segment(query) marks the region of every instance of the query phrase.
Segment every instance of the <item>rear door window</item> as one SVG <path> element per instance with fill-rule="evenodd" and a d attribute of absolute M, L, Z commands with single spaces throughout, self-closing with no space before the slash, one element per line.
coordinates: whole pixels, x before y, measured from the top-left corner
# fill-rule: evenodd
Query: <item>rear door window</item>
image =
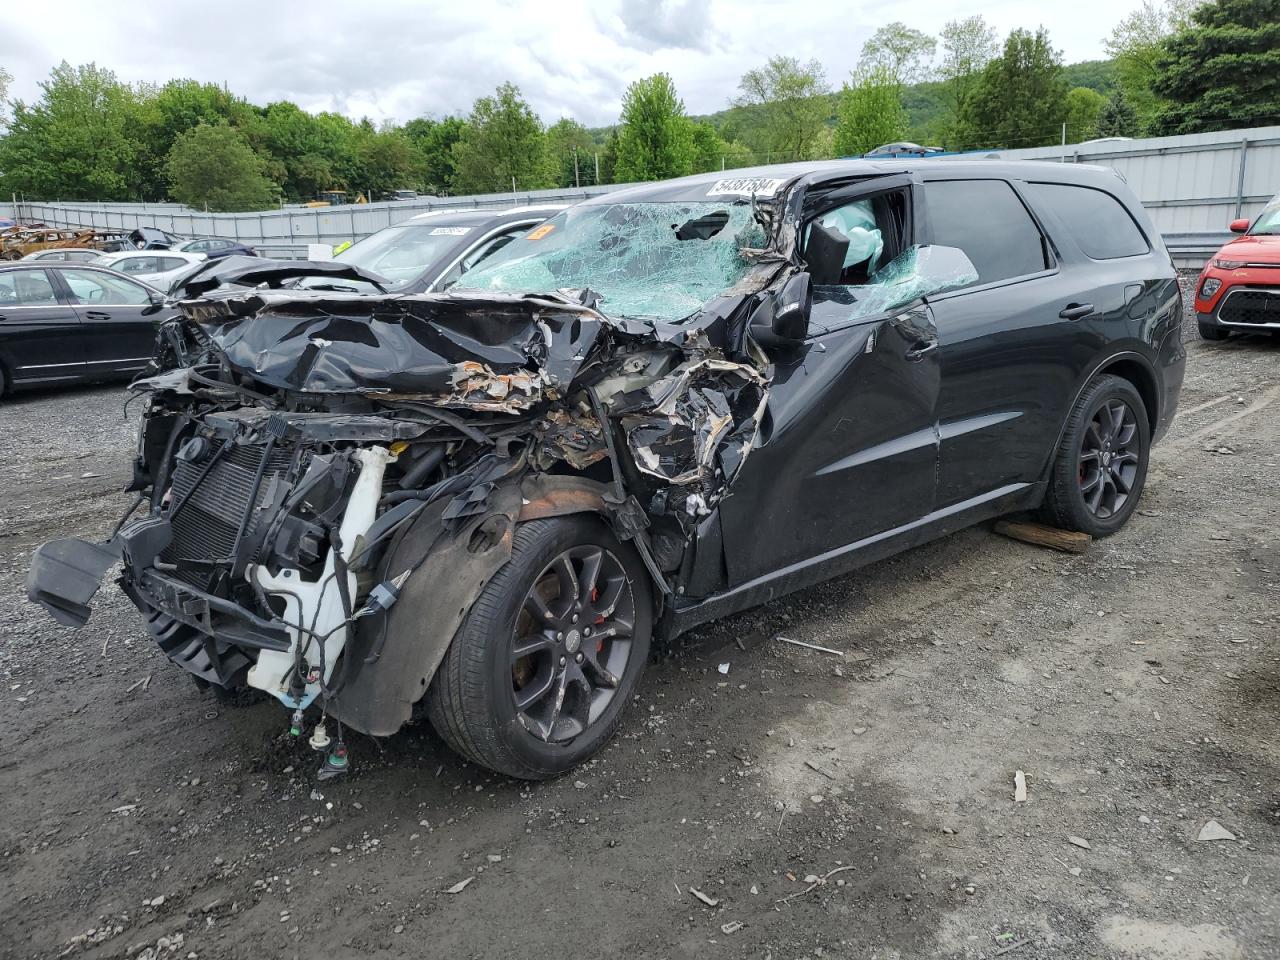
<path fill-rule="evenodd" d="M 980 284 L 1039 273 L 1049 268 L 1051 263 L 1045 239 L 1011 184 L 1001 180 L 949 180 L 926 182 L 925 190 L 934 243 L 962 249 L 977 269 Z"/>
<path fill-rule="evenodd" d="M 57 296 L 46 272 L 42 269 L 22 269 L 0 272 L 0 306 L 48 306 L 57 304 Z"/>
<path fill-rule="evenodd" d="M 1148 242 L 1131 215 L 1119 200 L 1103 190 L 1069 184 L 1047 183 L 1030 183 L 1029 188 L 1037 205 L 1041 204 L 1057 216 L 1080 248 L 1090 259 L 1101 260 L 1143 255 L 1151 251 Z"/>

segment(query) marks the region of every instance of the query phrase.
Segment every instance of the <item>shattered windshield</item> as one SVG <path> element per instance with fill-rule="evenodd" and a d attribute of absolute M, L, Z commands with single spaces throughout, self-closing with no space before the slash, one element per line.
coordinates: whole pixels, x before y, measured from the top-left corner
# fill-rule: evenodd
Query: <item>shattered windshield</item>
<path fill-rule="evenodd" d="M 764 231 L 753 219 L 750 203 L 718 202 L 593 203 L 569 209 L 511 243 L 482 266 L 465 275 L 457 288 L 514 293 L 547 293 L 561 289 L 589 289 L 602 296 L 602 311 L 615 316 L 676 321 L 690 316 L 709 300 L 723 293 L 744 277 L 750 267 L 741 250 L 764 245 Z"/>

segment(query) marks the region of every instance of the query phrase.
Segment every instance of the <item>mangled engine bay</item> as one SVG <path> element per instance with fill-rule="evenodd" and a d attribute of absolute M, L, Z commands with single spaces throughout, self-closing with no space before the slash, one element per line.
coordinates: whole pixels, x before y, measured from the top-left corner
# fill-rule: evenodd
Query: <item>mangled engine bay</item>
<path fill-rule="evenodd" d="M 259 688 L 293 709 L 297 728 L 303 709 L 319 698 L 328 713 L 369 734 L 392 734 L 409 716 L 477 592 L 509 556 L 514 526 L 522 520 L 587 511 L 602 515 L 619 537 L 635 544 L 661 596 L 672 592 L 696 525 L 725 493 L 751 447 L 766 401 L 765 361 L 746 337 L 747 363 L 714 346 L 753 297 L 724 297 L 725 316 L 709 304 L 702 321 L 678 325 L 610 319 L 589 292 L 527 297 L 482 294 L 394 297 L 242 288 L 181 303 L 182 315 L 161 328 L 155 371 L 133 385 L 147 397 L 133 488 L 147 514 L 127 518 L 107 546 L 69 540 L 46 544 L 32 565 L 32 596 L 64 623 L 83 624 L 96 581 L 117 557 L 123 557 L 121 583 L 164 652 L 206 685 Z M 81 577 L 80 587 L 40 593 L 41 566 Z M 411 577 L 420 578 L 414 603 L 396 603 Z"/>

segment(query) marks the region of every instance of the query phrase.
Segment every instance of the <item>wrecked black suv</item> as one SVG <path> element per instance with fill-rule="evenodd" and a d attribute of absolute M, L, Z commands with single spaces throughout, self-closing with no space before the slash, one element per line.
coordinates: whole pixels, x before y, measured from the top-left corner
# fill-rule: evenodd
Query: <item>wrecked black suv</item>
<path fill-rule="evenodd" d="M 119 559 L 121 584 L 164 653 L 206 687 L 260 689 L 283 703 L 300 732 L 308 709 L 318 716 L 310 742 L 327 753 L 322 773 L 345 768 L 342 727 L 387 736 L 421 713 L 458 752 L 489 769 L 528 779 L 559 774 L 599 750 L 621 720 L 655 637 L 669 637 L 998 514 L 1036 509 L 1052 524 L 1104 537 L 1126 523 L 1142 491 L 1150 447 L 1172 420 L 1182 378 L 1181 303 L 1172 263 L 1131 192 L 1108 170 L 1059 164 L 915 160 L 791 165 L 645 185 L 591 199 L 532 229 L 443 295 L 362 295 L 278 287 L 307 265 L 258 263 L 244 276 L 215 277 L 161 330 L 154 368 L 133 386 L 147 395 L 133 486 L 139 500 L 107 544 L 56 540 L 35 554 L 28 593 L 63 623 L 84 624 L 98 582 Z M 315 267 L 375 282 L 355 267 Z"/>

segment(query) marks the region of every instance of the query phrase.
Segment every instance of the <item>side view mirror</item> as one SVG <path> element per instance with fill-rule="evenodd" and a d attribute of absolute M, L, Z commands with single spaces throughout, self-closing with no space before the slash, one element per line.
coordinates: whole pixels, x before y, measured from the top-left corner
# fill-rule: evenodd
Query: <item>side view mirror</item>
<path fill-rule="evenodd" d="M 751 334 L 755 341 L 765 347 L 792 347 L 802 343 L 807 335 L 813 300 L 811 279 L 809 273 L 798 273 L 787 280 L 780 291 L 757 306 L 747 323 Z"/>
<path fill-rule="evenodd" d="M 1229 231 L 1236 233 L 1246 233 L 1250 224 L 1250 220 L 1246 218 L 1232 220 L 1229 225 Z"/>

